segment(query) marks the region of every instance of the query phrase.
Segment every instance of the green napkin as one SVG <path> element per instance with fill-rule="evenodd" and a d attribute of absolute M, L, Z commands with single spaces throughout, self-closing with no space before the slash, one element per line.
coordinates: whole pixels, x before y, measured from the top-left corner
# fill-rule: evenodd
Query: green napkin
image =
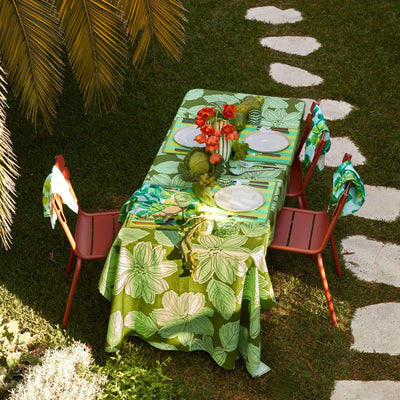
<path fill-rule="evenodd" d="M 322 137 L 322 132 L 324 132 L 323 136 L 326 141 L 320 157 L 316 165 L 319 172 L 320 172 L 324 169 L 325 161 L 325 154 L 329 151 L 331 144 L 330 137 L 330 133 L 320 108 L 317 104 L 313 109 L 312 127 L 311 131 L 306 141 L 305 146 L 305 165 L 308 167 L 310 164 L 313 157 L 315 151 Z"/>
<path fill-rule="evenodd" d="M 146 218 L 158 213 L 167 212 L 166 209 L 172 206 L 176 206 L 176 214 L 180 212 L 182 204 L 180 201 L 179 196 L 183 194 L 179 190 L 167 189 L 160 186 L 149 184 L 143 184 L 140 188 L 136 190 L 129 200 L 124 204 L 121 210 L 118 221 L 122 224 L 128 214 L 135 214 L 136 216 Z M 184 205 L 188 208 L 195 208 L 195 204 L 190 204 Z"/>
<path fill-rule="evenodd" d="M 346 203 L 339 217 L 345 216 L 355 212 L 362 206 L 365 200 L 365 192 L 364 185 L 359 175 L 354 168 L 351 161 L 344 162 L 338 167 L 333 176 L 333 188 L 329 204 L 329 209 L 334 208 L 339 200 L 345 189 L 347 181 L 352 181 L 351 182 Z"/>

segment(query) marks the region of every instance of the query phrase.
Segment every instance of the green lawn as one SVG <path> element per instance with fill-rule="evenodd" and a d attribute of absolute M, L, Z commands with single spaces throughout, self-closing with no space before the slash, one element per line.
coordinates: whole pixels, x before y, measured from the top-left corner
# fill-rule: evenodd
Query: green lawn
<path fill-rule="evenodd" d="M 400 188 L 399 170 L 400 160 L 400 70 L 398 66 L 400 55 L 399 7 L 397 0 L 333 0 L 317 1 L 183 0 L 187 9 L 186 42 L 181 63 L 177 63 L 167 57 L 157 44 L 152 45 L 142 72 L 130 68 L 122 95 L 115 111 L 105 116 L 85 115 L 77 86 L 68 70 L 53 135 L 35 130 L 19 113 L 17 101 L 10 96 L 7 124 L 11 133 L 20 168 L 20 177 L 17 182 L 17 210 L 12 233 L 14 246 L 8 251 L 0 250 L 0 314 L 7 318 L 17 318 L 47 346 L 64 345 L 68 337 L 91 344 L 97 363 L 103 365 L 109 356 L 103 352 L 110 304 L 98 293 L 97 284 L 102 267 L 102 261 L 84 263 L 67 330 L 59 328 L 72 278 L 63 275 L 70 248 L 59 224 L 53 232 L 48 221 L 42 217 L 41 193 L 44 180 L 51 170 L 55 154 L 63 154 L 71 173 L 71 180 L 83 208 L 88 211 L 118 208 L 141 184 L 186 92 L 194 87 L 284 97 L 343 100 L 356 107 L 345 120 L 327 121 L 333 137 L 350 137 L 368 161 L 357 168 L 365 184 Z M 136 337 L 129 340 L 121 352 L 123 356 L 151 372 L 159 362 L 166 360 L 164 373 L 169 376 L 179 398 L 198 399 L 306 399 L 328 400 L 336 379 L 400 380 L 400 358 L 381 354 L 363 354 L 350 350 L 351 340 L 350 322 L 356 308 L 379 302 L 399 301 L 400 289 L 386 285 L 368 283 L 358 280 L 345 267 L 341 279 L 335 276 L 331 251 L 326 249 L 325 265 L 339 323 L 335 328 L 331 324 L 317 267 L 307 256 L 268 251 L 267 261 L 278 302 L 272 310 L 262 312 L 262 358 L 273 371 L 258 379 L 251 379 L 240 360 L 234 371 L 221 370 L 206 353 L 161 353 Z M 337 245 L 347 236 L 361 234 L 375 240 L 400 244 L 400 219 L 390 223 L 349 216 L 339 221 L 335 234 Z M 319 50 L 306 57 L 290 55 L 264 48 L 259 43 L 259 38 L 280 35 L 313 36 L 323 45 Z M 325 81 L 316 87 L 294 88 L 276 83 L 268 76 L 271 62 L 279 62 L 303 68 L 322 77 Z M 294 24 L 274 25 L 244 19 L 248 7 L 273 5 L 282 9 L 294 8 L 302 13 L 303 21 Z M 326 205 L 331 187 L 333 168 L 326 168 L 321 174 L 315 173 L 306 193 L 310 206 L 318 210 Z"/>

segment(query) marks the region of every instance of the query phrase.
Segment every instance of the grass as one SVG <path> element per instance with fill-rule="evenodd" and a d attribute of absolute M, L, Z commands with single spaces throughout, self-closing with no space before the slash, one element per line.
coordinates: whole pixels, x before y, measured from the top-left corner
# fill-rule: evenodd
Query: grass
<path fill-rule="evenodd" d="M 91 344 L 96 361 L 101 366 L 110 358 L 103 350 L 110 304 L 98 293 L 97 285 L 103 261 L 86 263 L 82 271 L 67 331 L 59 328 L 72 278 L 63 274 L 69 251 L 68 244 L 59 225 L 52 232 L 49 222 L 42 217 L 41 195 L 42 185 L 54 162 L 54 155 L 62 153 L 70 169 L 75 190 L 84 209 L 90 211 L 120 207 L 142 182 L 186 92 L 195 87 L 275 96 L 343 100 L 356 107 L 345 120 L 327 121 L 333 137 L 349 136 L 368 161 L 357 169 L 366 184 L 400 188 L 398 167 L 400 163 L 399 140 L 400 133 L 399 56 L 398 4 L 396 0 L 371 1 L 335 0 L 301 2 L 297 1 L 203 0 L 184 0 L 187 10 L 186 43 L 181 64 L 170 60 L 156 44 L 152 46 L 142 72 L 129 69 L 125 87 L 115 111 L 105 116 L 85 115 L 77 86 L 68 69 L 53 136 L 41 131 L 36 135 L 31 125 L 19 114 L 17 101 L 10 95 L 7 121 L 21 169 L 17 184 L 18 200 L 13 232 L 14 243 L 10 251 L 0 250 L 0 313 L 6 318 L 16 318 L 33 333 L 38 333 L 45 346 L 65 345 L 70 337 Z M 164 370 L 187 399 L 272 399 L 329 399 L 335 379 L 400 380 L 400 358 L 381 354 L 365 354 L 350 350 L 351 340 L 350 322 L 356 308 L 380 302 L 399 301 L 400 289 L 387 285 L 358 281 L 346 267 L 340 280 L 333 273 L 333 259 L 328 248 L 325 254 L 325 264 L 339 322 L 336 328 L 332 327 L 317 269 L 309 257 L 269 250 L 267 260 L 278 304 L 271 310 L 262 312 L 262 359 L 272 368 L 271 372 L 258 379 L 251 379 L 239 360 L 234 371 L 221 370 L 206 353 L 161 353 L 136 337 L 128 340 L 121 352 L 127 359 L 137 359 L 137 365 L 150 371 L 169 357 Z M 400 244 L 400 219 L 390 223 L 351 216 L 339 221 L 335 234 L 338 246 L 346 236 L 361 234 L 375 240 Z M 279 35 L 314 36 L 323 46 L 307 57 L 289 55 L 260 47 L 259 38 Z M 303 68 L 322 77 L 325 81 L 317 87 L 293 88 L 275 82 L 268 76 L 271 62 L 280 62 Z M 300 10 L 304 20 L 295 24 L 272 25 L 244 19 L 247 8 L 266 5 Z M 330 191 L 333 168 L 326 168 L 324 172 L 313 177 L 307 192 L 310 205 L 317 209 L 325 206 Z"/>

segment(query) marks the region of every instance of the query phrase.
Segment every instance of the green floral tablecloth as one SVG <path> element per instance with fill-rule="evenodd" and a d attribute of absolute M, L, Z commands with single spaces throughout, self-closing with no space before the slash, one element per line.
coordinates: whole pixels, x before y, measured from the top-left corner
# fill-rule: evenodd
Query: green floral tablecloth
<path fill-rule="evenodd" d="M 219 237 L 215 235 L 200 236 L 193 243 L 193 250 L 198 253 L 200 264 L 191 277 L 182 268 L 182 256 L 176 248 L 183 236 L 179 230 L 147 227 L 130 223 L 128 218 L 125 225 L 121 230 L 111 250 L 104 267 L 99 285 L 100 292 L 112 302 L 107 339 L 106 351 L 116 351 L 121 345 L 125 337 L 131 335 L 139 336 L 155 347 L 165 350 L 191 351 L 202 350 L 208 352 L 217 364 L 227 369 L 233 369 L 238 358 L 242 357 L 251 376 L 260 376 L 270 369 L 260 361 L 261 346 L 260 337 L 260 310 L 272 307 L 276 303 L 265 260 L 266 249 L 269 233 L 267 225 L 251 222 L 240 222 L 240 232 L 232 237 Z"/>
<path fill-rule="evenodd" d="M 260 310 L 271 308 L 276 302 L 265 260 L 267 246 L 272 237 L 275 218 L 284 201 L 291 163 L 280 163 L 278 158 L 270 162 L 283 168 L 266 171 L 247 172 L 239 177 L 226 173 L 225 177 L 258 182 L 273 182 L 274 190 L 266 204 L 266 222 L 260 223 L 251 219 L 238 221 L 240 230 L 233 236 L 221 237 L 216 230 L 211 234 L 194 238 L 192 245 L 193 251 L 198 253 L 199 264 L 190 275 L 184 270 L 179 245 L 183 235 L 180 229 L 173 224 L 162 226 L 145 220 L 139 221 L 136 215 L 128 213 L 135 208 L 126 207 L 127 217 L 108 255 L 99 283 L 99 291 L 112 303 L 107 338 L 106 351 L 112 352 L 117 350 L 128 335 L 139 336 L 155 347 L 165 350 L 191 351 L 202 350 L 208 352 L 217 364 L 227 369 L 233 369 L 238 358 L 242 358 L 250 375 L 256 377 L 268 372 L 269 368 L 261 360 Z M 298 134 L 293 136 L 293 158 L 300 136 L 300 125 L 304 110 L 304 103 L 300 100 L 265 97 L 261 125 L 287 128 Z M 143 183 L 190 191 L 191 183 L 183 180 L 177 171 L 178 164 L 184 158 L 184 154 L 168 153 L 163 151 L 170 129 Z M 212 102 L 238 103 L 246 94 L 223 93 L 195 88 L 187 93 L 178 111 L 174 121 L 181 118 L 194 118 L 198 110 Z"/>

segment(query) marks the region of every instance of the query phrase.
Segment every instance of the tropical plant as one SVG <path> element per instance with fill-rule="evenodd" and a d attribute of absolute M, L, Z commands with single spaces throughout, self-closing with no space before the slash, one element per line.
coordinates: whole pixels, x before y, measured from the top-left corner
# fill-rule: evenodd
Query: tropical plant
<path fill-rule="evenodd" d="M 186 20 L 183 14 L 185 10 L 179 0 L 0 0 L 0 65 L 7 75 L 7 82 L 20 102 L 21 110 L 35 126 L 39 123 L 50 131 L 52 121 L 56 113 L 56 104 L 61 93 L 64 66 L 63 59 L 64 48 L 84 99 L 86 112 L 107 112 L 114 107 L 123 85 L 128 58 L 128 45 L 136 45 L 132 60 L 137 66 L 142 67 L 152 37 L 157 38 L 168 54 L 177 60 L 180 59 L 184 36 L 183 24 Z M 17 175 L 15 160 L 5 123 L 6 91 L 3 82 L 0 86 L 1 99 L 0 104 L 0 201 L 0 239 L 3 247 L 8 248 L 11 240 L 10 231 L 14 209 L 13 199 L 14 191 L 13 182 Z"/>

